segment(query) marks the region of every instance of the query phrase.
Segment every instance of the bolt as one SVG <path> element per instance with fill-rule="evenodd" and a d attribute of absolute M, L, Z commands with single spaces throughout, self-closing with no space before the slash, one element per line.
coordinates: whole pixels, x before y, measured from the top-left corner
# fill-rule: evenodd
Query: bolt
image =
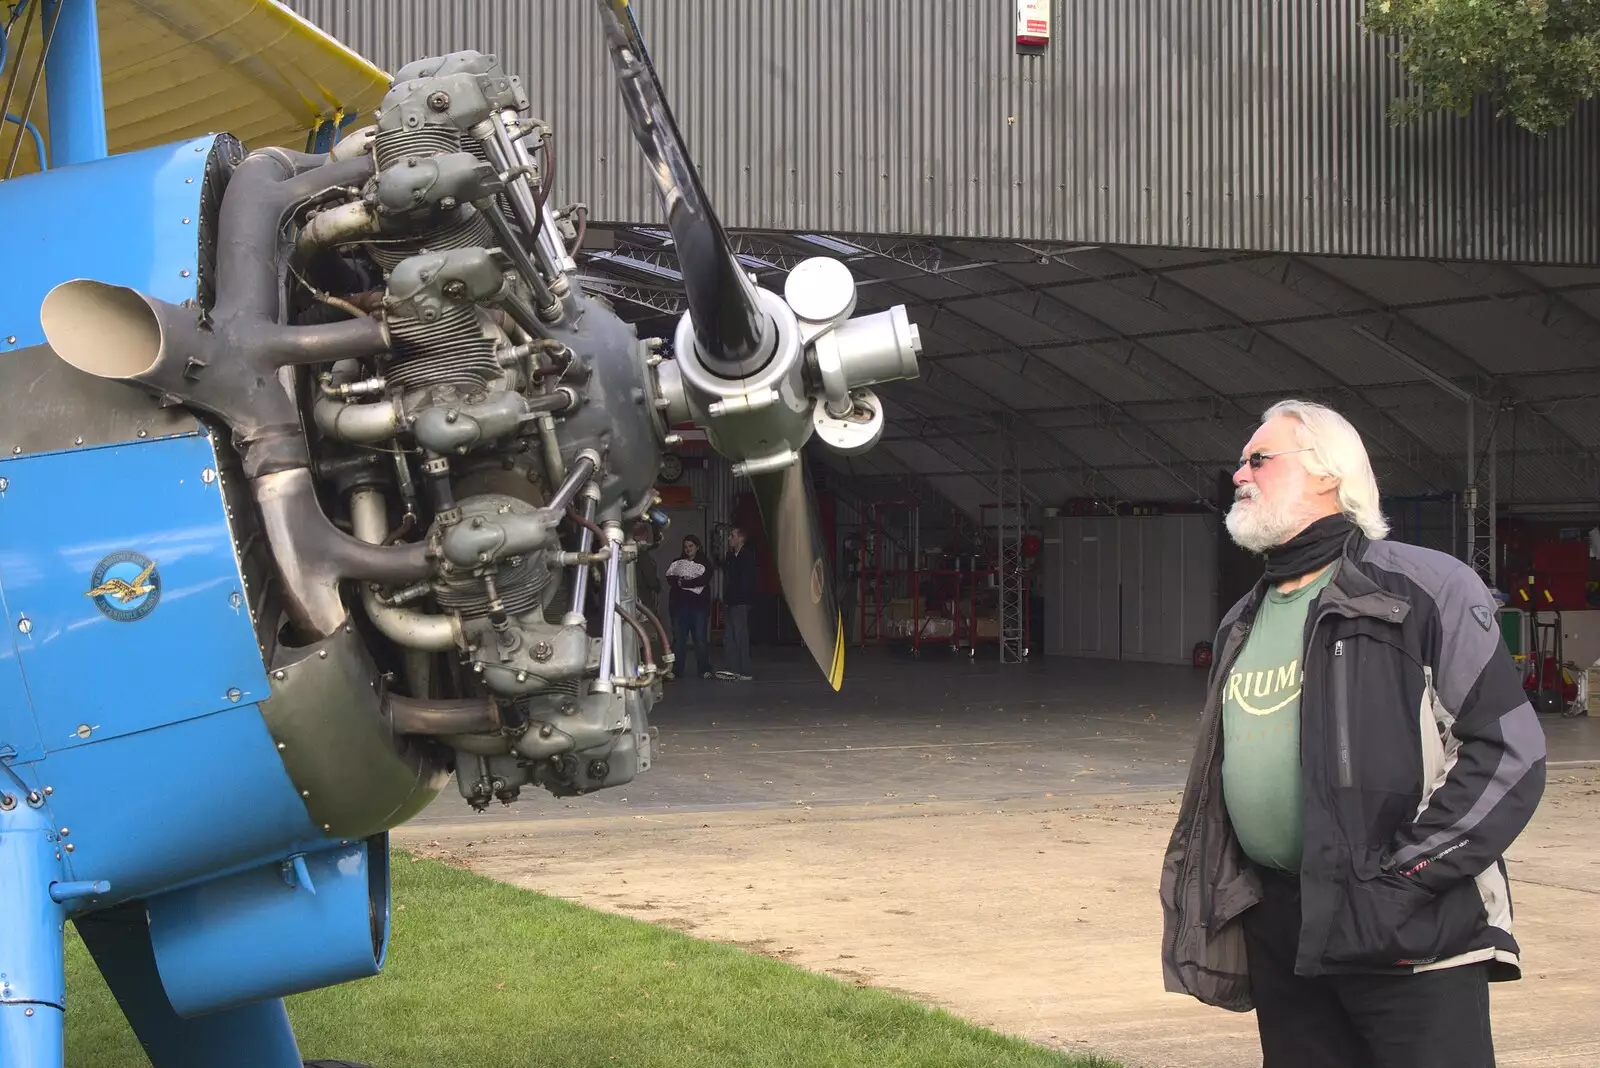
<path fill-rule="evenodd" d="M 282 752 L 286 750 L 286 743 L 278 743 L 277 746 L 278 751 Z"/>
<path fill-rule="evenodd" d="M 70 835 L 70 828 L 66 827 L 62 827 L 59 832 L 61 836 L 65 837 Z"/>
<path fill-rule="evenodd" d="M 35 1014 L 35 1010 L 30 1007 L 25 1009 L 25 1016 L 31 1017 Z"/>
<path fill-rule="evenodd" d="M 0 811 L 10 811 L 16 807 L 16 799 L 11 793 L 0 794 Z"/>
<path fill-rule="evenodd" d="M 328 654 L 327 650 L 319 650 L 318 655 L 319 659 L 327 659 L 329 654 Z"/>
<path fill-rule="evenodd" d="M 74 440 L 74 444 L 78 446 L 83 446 L 84 440 L 81 436 L 77 436 Z"/>
<path fill-rule="evenodd" d="M 448 197 L 442 197 L 439 203 L 440 208 L 445 211 L 450 211 L 455 209 L 458 205 L 456 198 L 447 196 Z"/>
<path fill-rule="evenodd" d="M 185 269 L 180 271 L 180 276 L 185 278 L 190 277 L 191 273 L 189 269 Z"/>
<path fill-rule="evenodd" d="M 322 830 L 326 832 L 331 830 L 331 825 L 326 823 L 322 825 Z"/>
<path fill-rule="evenodd" d="M 609 772 L 609 766 L 607 762 L 603 760 L 593 760 L 588 769 L 590 777 L 597 780 L 602 780 L 606 778 Z"/>
<path fill-rule="evenodd" d="M 230 688 L 226 694 L 227 699 L 236 703 L 242 698 L 242 692 L 237 688 Z"/>
<path fill-rule="evenodd" d="M 528 675 L 524 669 L 523 671 L 517 671 L 515 678 L 518 683 L 523 683 L 527 681 Z"/>
<path fill-rule="evenodd" d="M 229 597 L 229 604 L 236 610 L 242 607 L 243 601 L 242 594 L 237 591 L 233 591 Z"/>
<path fill-rule="evenodd" d="M 22 450 L 22 446 L 14 446 L 12 451 L 13 455 L 17 455 L 21 454 Z"/>
<path fill-rule="evenodd" d="M 31 634 L 33 627 L 32 621 L 26 617 L 22 617 L 17 624 L 18 630 L 25 635 Z"/>
<path fill-rule="evenodd" d="M 309 795 L 309 790 L 302 790 L 301 793 L 302 798 L 309 798 L 310 794 Z"/>
<path fill-rule="evenodd" d="M 533 647 L 532 654 L 535 660 L 542 662 L 550 660 L 553 655 L 553 648 L 548 642 L 540 641 Z"/>
<path fill-rule="evenodd" d="M 454 299 L 458 299 L 466 294 L 466 288 L 465 283 L 458 279 L 447 282 L 443 288 L 443 291 L 446 296 Z"/>
<path fill-rule="evenodd" d="M 207 467 L 202 472 L 201 477 L 204 484 L 210 485 L 216 481 L 217 475 L 214 469 Z"/>
<path fill-rule="evenodd" d="M 29 805 L 36 808 L 43 804 L 43 800 L 39 793 L 35 791 L 30 791 L 26 799 Z"/>
<path fill-rule="evenodd" d="M 673 446 L 680 444 L 683 440 L 680 434 L 673 433 L 669 433 L 662 439 L 666 445 Z"/>
<path fill-rule="evenodd" d="M 75 844 L 68 843 L 65 847 L 66 852 L 71 853 L 75 852 Z"/>
<path fill-rule="evenodd" d="M 86 739 L 91 736 L 93 729 L 89 724 L 80 724 L 76 730 L 76 736 L 81 739 Z"/>
<path fill-rule="evenodd" d="M 453 409 L 447 411 L 445 416 L 446 422 L 452 424 L 458 421 L 459 417 L 459 412 Z"/>
<path fill-rule="evenodd" d="M 136 436 L 141 439 L 146 437 L 148 432 L 143 429 L 138 431 Z"/>
<path fill-rule="evenodd" d="M 47 796 L 52 796 L 54 792 L 53 787 L 47 785 L 44 789 L 44 794 Z"/>
<path fill-rule="evenodd" d="M 0 476 L 0 493 L 4 493 L 9 487 L 9 480 Z"/>
<path fill-rule="evenodd" d="M 6 339 L 6 344 L 15 344 L 17 340 L 16 335 L 8 335 Z"/>
<path fill-rule="evenodd" d="M 187 217 L 182 219 L 182 225 L 188 225 L 191 223 L 191 219 Z"/>
<path fill-rule="evenodd" d="M 449 95 L 442 91 L 436 91 L 429 96 L 427 100 L 428 104 L 433 110 L 442 112 L 448 109 L 451 101 Z"/>
<path fill-rule="evenodd" d="M 286 671 L 279 669 L 273 672 L 273 679 L 281 681 L 286 678 Z"/>

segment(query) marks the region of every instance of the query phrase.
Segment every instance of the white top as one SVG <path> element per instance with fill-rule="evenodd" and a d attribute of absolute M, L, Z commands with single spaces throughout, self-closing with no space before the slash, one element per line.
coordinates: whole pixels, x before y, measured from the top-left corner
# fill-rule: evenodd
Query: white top
<path fill-rule="evenodd" d="M 684 558 L 675 560 L 668 566 L 667 573 L 668 577 L 679 577 L 686 583 L 682 588 L 697 595 L 705 589 L 705 583 L 689 587 L 687 583 L 701 578 L 707 573 L 707 569 L 702 563 Z"/>

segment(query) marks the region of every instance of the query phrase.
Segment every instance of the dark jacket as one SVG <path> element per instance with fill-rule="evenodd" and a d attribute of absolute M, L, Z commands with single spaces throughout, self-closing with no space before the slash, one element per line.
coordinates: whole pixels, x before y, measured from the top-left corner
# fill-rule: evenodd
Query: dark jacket
<path fill-rule="evenodd" d="M 748 543 L 738 552 L 731 551 L 721 560 L 724 578 L 722 603 L 729 606 L 754 604 L 757 590 L 757 569 L 754 549 Z"/>
<path fill-rule="evenodd" d="M 1545 740 L 1514 663 L 1502 642 L 1492 599 L 1477 574 L 1449 555 L 1391 541 L 1371 541 L 1356 531 L 1307 617 L 1301 714 L 1304 849 L 1300 877 L 1303 917 L 1295 967 L 1299 975 L 1357 972 L 1405 974 L 1424 967 L 1489 961 L 1492 980 L 1520 977 L 1504 852 L 1531 819 L 1545 783 Z M 1218 632 L 1198 745 L 1161 875 L 1160 897 L 1164 913 L 1163 971 L 1166 989 L 1239 1012 L 1252 1009 L 1240 915 L 1261 898 L 1260 878 L 1241 851 L 1225 813 L 1221 785 L 1221 687 L 1247 636 L 1266 585 L 1263 580 L 1227 614 Z"/>

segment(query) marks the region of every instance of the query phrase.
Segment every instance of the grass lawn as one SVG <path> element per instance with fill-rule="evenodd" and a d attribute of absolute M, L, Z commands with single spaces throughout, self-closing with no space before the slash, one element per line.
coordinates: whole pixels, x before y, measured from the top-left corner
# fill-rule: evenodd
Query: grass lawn
<path fill-rule="evenodd" d="M 394 852 L 394 923 L 388 964 L 382 976 L 290 998 L 289 1008 L 305 1058 L 352 1059 L 381 1068 L 672 1068 L 749 1065 L 821 1068 L 844 1066 L 955 1068 L 1116 1068 L 1111 1062 L 1063 1055 L 971 1026 L 947 1014 L 880 991 L 859 988 L 725 945 L 695 939 L 638 921 L 595 911 Z M 68 1068 L 149 1068 L 147 1062 L 89 957 L 68 925 Z"/>

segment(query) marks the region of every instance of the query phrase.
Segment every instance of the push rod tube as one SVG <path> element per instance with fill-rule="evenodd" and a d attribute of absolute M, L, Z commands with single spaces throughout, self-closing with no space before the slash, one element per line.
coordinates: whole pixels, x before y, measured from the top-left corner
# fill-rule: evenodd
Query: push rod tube
<path fill-rule="evenodd" d="M 594 523 L 600 494 L 598 486 L 591 482 L 585 489 L 585 496 L 583 516 L 585 520 L 580 533 L 580 554 L 589 555 L 594 547 Z M 563 622 L 569 625 L 582 625 L 586 622 L 584 612 L 590 574 L 590 567 L 579 563 L 574 578 L 573 598 L 569 614 Z"/>
<path fill-rule="evenodd" d="M 563 514 L 585 484 L 594 474 L 598 466 L 598 457 L 591 450 L 584 450 L 576 460 L 563 483 L 544 507 L 546 511 L 559 515 Z M 585 515 L 589 520 L 593 521 L 593 515 Z M 587 545 L 583 551 L 588 551 Z"/>
<path fill-rule="evenodd" d="M 617 605 L 620 581 L 620 545 L 621 531 L 618 525 L 608 522 L 605 528 L 608 544 L 608 559 L 606 567 L 603 601 L 601 609 L 603 622 L 600 643 L 600 655 L 598 678 L 593 686 L 593 692 L 612 692 L 615 688 L 612 678 L 616 637 L 617 615 L 614 610 Z"/>

